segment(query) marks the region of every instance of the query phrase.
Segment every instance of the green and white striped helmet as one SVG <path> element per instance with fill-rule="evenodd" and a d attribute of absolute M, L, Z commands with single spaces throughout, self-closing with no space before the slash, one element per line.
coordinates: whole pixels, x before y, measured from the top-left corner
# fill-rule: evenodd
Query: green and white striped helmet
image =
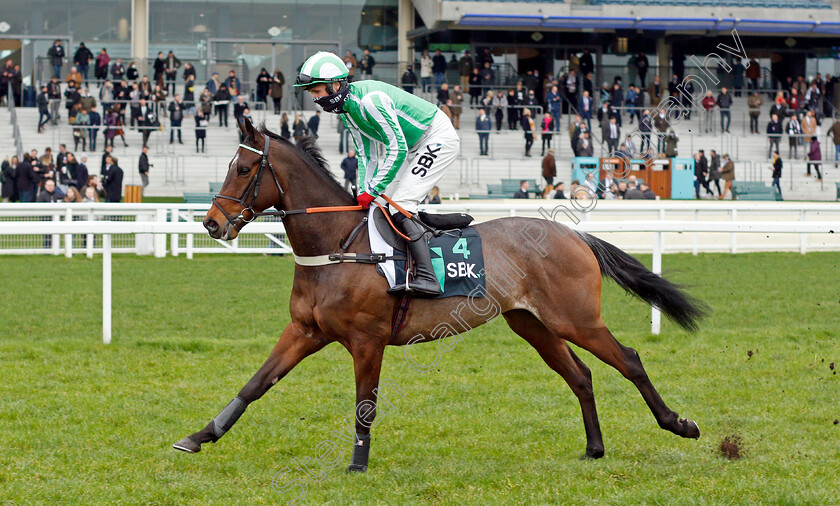
<path fill-rule="evenodd" d="M 306 60 L 301 69 L 294 86 L 297 87 L 304 87 L 320 83 L 327 83 L 339 81 L 346 81 L 349 74 L 348 70 L 343 60 L 336 55 L 330 52 L 320 51 Z"/>

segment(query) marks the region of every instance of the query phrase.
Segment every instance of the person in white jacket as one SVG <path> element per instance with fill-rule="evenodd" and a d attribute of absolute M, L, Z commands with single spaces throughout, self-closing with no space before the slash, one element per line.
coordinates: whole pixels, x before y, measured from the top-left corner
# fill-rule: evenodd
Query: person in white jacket
<path fill-rule="evenodd" d="M 420 75 L 423 92 L 428 92 L 431 88 L 431 80 L 432 76 L 433 62 L 427 50 L 424 50 L 420 60 Z"/>

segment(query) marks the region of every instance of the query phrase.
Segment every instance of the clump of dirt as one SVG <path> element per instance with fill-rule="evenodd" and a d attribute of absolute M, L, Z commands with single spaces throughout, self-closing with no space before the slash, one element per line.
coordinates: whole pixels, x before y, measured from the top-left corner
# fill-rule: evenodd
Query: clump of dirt
<path fill-rule="evenodd" d="M 835 425 L 836 425 L 840 424 L 840 420 L 836 419 L 835 419 L 833 423 Z"/>
<path fill-rule="evenodd" d="M 829 365 L 830 370 L 834 370 L 835 366 L 835 363 L 833 362 L 832 361 Z"/>
<path fill-rule="evenodd" d="M 734 434 L 724 437 L 720 444 L 719 452 L 725 457 L 730 460 L 739 460 L 745 456 L 744 442 L 740 435 Z"/>
<path fill-rule="evenodd" d="M 753 352 L 752 350 L 748 350 L 747 354 L 748 358 L 751 358 L 753 356 Z"/>

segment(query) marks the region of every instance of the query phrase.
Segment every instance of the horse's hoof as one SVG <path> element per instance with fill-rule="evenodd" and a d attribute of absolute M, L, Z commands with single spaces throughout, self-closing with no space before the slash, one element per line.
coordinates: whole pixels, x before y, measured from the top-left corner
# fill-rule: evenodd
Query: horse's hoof
<path fill-rule="evenodd" d="M 173 444 L 173 448 L 189 453 L 198 453 L 201 449 L 201 445 L 195 442 L 188 437 L 186 437 L 181 440 Z"/>
<path fill-rule="evenodd" d="M 687 438 L 698 439 L 700 436 L 700 432 L 698 424 L 695 421 L 687 419 L 681 419 L 680 422 L 686 427 L 684 436 L 683 437 Z"/>
<path fill-rule="evenodd" d="M 365 465 L 351 464 L 348 469 L 347 472 L 359 472 L 363 473 L 367 471 L 367 465 Z"/>
<path fill-rule="evenodd" d="M 599 459 L 604 456 L 604 449 L 587 449 L 585 453 L 581 458 L 581 460 L 590 460 Z"/>

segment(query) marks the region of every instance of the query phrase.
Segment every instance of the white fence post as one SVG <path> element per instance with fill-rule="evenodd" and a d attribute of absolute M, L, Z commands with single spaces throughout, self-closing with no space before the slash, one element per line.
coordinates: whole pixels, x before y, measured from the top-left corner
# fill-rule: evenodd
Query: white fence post
<path fill-rule="evenodd" d="M 65 240 L 65 257 L 72 258 L 73 238 L 72 234 L 65 234 L 64 238 Z M 72 208 L 68 207 L 65 214 L 65 222 L 73 223 L 73 217 Z"/>
<path fill-rule="evenodd" d="M 103 323 L 103 343 L 108 344 L 111 342 L 112 320 L 111 321 L 112 293 L 112 263 L 111 234 L 103 234 L 103 262 L 102 266 L 103 272 L 103 297 L 102 301 Z"/>
<path fill-rule="evenodd" d="M 179 234 L 174 233 L 170 235 L 170 243 L 171 255 L 176 258 L 179 254 Z M 169 210 L 170 216 L 170 222 L 180 222 L 180 217 L 177 208 L 172 208 L 174 209 Z"/>
<path fill-rule="evenodd" d="M 92 234 L 86 234 L 86 254 L 87 258 L 91 259 L 93 258 L 94 250 L 95 235 L 91 233 Z M 94 221 L 95 217 L 92 209 L 88 211 L 88 221 L 90 222 Z"/>
<path fill-rule="evenodd" d="M 189 233 L 186 237 L 186 253 L 187 259 L 193 259 L 194 234 Z M 194 213 L 192 209 L 187 211 L 188 220 L 191 224 L 194 220 Z"/>
<path fill-rule="evenodd" d="M 154 256 L 158 258 L 162 258 L 166 256 L 166 234 L 156 234 L 154 237 Z M 164 208 L 160 208 L 156 210 L 155 222 L 167 222 L 167 210 Z"/>
<path fill-rule="evenodd" d="M 652 272 L 660 276 L 662 269 L 661 263 L 662 261 L 662 242 L 663 232 L 654 232 L 654 239 L 652 265 Z M 661 313 L 659 309 L 652 305 L 651 314 L 651 333 L 658 336 L 660 333 L 661 321 Z"/>
<path fill-rule="evenodd" d="M 56 233 L 57 234 L 51 234 L 51 247 L 53 255 L 60 255 L 60 235 Z M 56 213 L 57 214 L 53 214 L 52 219 L 53 222 L 61 222 L 61 215 Z"/>

